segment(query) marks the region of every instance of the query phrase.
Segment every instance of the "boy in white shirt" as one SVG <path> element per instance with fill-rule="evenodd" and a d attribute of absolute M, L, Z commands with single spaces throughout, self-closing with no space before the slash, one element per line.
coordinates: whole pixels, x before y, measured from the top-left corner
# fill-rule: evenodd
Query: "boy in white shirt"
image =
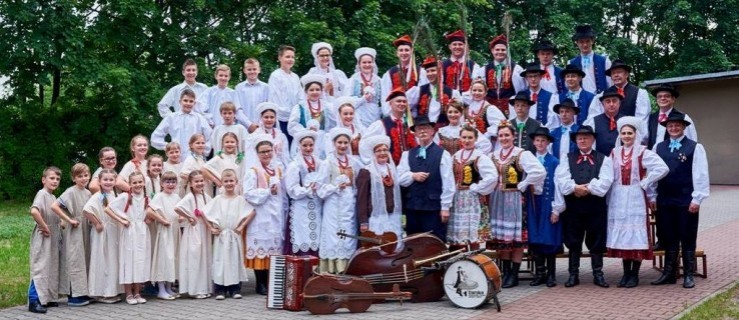
<path fill-rule="evenodd" d="M 237 115 L 238 122 L 248 129 L 249 133 L 253 132 L 258 126 L 260 116 L 257 112 L 257 107 L 260 103 L 269 101 L 269 85 L 258 78 L 261 72 L 260 63 L 256 58 L 249 58 L 245 60 L 243 67 L 243 72 L 246 76 L 246 80 L 236 85 L 235 89 L 237 96 L 238 103 L 241 107 L 240 111 Z"/>
<path fill-rule="evenodd" d="M 222 124 L 215 127 L 210 137 L 210 142 L 212 147 L 215 152 L 222 150 L 222 140 L 224 135 L 228 132 L 233 132 L 237 137 L 239 143 L 238 146 L 238 152 L 243 152 L 245 149 L 245 141 L 248 135 L 247 130 L 244 126 L 235 122 L 236 114 L 236 106 L 231 102 L 224 102 L 220 107 L 220 116 L 222 119 Z"/>
<path fill-rule="evenodd" d="M 197 82 L 196 79 L 198 71 L 196 62 L 192 59 L 188 59 L 183 63 L 182 70 L 182 74 L 184 78 L 184 82 L 173 87 L 169 90 L 157 105 L 159 113 L 162 118 L 166 118 L 166 116 L 175 112 L 180 111 L 181 106 L 180 105 L 179 100 L 184 90 L 189 89 L 199 96 L 208 88 L 205 84 Z"/>
<path fill-rule="evenodd" d="M 222 64 L 217 66 L 215 73 L 215 78 L 218 84 L 211 87 L 204 91 L 202 95 L 198 95 L 197 112 L 204 116 L 212 128 L 224 124 L 220 116 L 220 108 L 223 103 L 228 102 L 233 103 L 236 109 L 236 115 L 241 110 L 235 90 L 228 87 L 231 75 L 231 69 L 226 65 Z"/>
<path fill-rule="evenodd" d="M 151 136 L 151 146 L 159 150 L 164 150 L 167 144 L 165 137 L 169 135 L 172 141 L 178 142 L 181 146 L 185 146 L 189 145 L 189 138 L 196 133 L 200 133 L 209 138 L 213 132 L 207 121 L 202 115 L 193 112 L 193 108 L 196 100 L 196 94 L 191 90 L 185 88 L 180 97 L 179 103 L 181 106 L 181 110 L 166 116 L 153 132 Z M 206 154 L 210 153 L 210 146 L 206 141 Z"/>

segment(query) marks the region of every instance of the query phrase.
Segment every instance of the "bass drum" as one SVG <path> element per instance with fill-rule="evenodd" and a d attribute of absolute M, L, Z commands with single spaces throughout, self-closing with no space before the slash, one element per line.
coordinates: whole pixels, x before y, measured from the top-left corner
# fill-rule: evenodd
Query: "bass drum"
<path fill-rule="evenodd" d="M 462 308 L 477 308 L 487 303 L 492 299 L 495 299 L 499 309 L 499 304 L 497 300 L 497 293 L 500 292 L 501 284 L 501 279 L 500 270 L 492 259 L 485 255 L 481 254 L 476 254 L 452 263 L 445 272 L 443 281 L 445 293 L 451 302 L 455 305 Z"/>

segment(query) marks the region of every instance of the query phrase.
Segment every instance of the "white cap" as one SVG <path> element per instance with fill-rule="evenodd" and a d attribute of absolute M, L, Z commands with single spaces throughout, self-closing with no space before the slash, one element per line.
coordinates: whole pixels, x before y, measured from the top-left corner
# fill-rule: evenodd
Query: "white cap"
<path fill-rule="evenodd" d="M 331 45 L 329 43 L 323 42 L 317 42 L 312 45 L 311 52 L 314 57 L 317 57 L 319 49 L 325 48 L 327 49 L 332 53 L 333 53 L 333 49 Z"/>
<path fill-rule="evenodd" d="M 317 137 L 317 133 L 315 131 L 307 129 L 305 129 L 296 133 L 293 138 L 295 142 L 296 142 L 300 143 L 303 139 L 307 137 L 311 137 L 314 141 L 315 142 Z"/>
<path fill-rule="evenodd" d="M 263 102 L 258 104 L 256 108 L 257 112 L 258 115 L 262 115 L 265 111 L 270 110 L 274 111 L 275 113 L 278 109 L 278 105 L 274 103 L 270 102 Z"/>
<path fill-rule="evenodd" d="M 372 48 L 366 47 L 363 47 L 356 49 L 354 55 L 357 61 L 358 60 L 359 60 L 361 56 L 366 55 L 370 55 L 374 60 L 376 57 L 376 50 Z"/>
<path fill-rule="evenodd" d="M 335 127 L 329 131 L 329 141 L 334 141 L 337 137 L 341 135 L 345 135 L 351 139 L 352 135 L 351 129 L 339 127 Z"/>
<path fill-rule="evenodd" d="M 338 110 L 342 106 L 346 104 L 350 104 L 352 107 L 356 109 L 355 102 L 356 102 L 356 98 L 355 97 L 347 96 L 342 96 L 335 99 L 333 104 L 335 105 Z"/>
<path fill-rule="evenodd" d="M 322 84 L 320 85 L 324 85 L 326 81 L 324 80 L 326 80 L 325 76 L 323 76 L 316 74 L 305 74 L 300 80 L 303 87 L 305 87 L 310 83 L 316 82 Z"/>

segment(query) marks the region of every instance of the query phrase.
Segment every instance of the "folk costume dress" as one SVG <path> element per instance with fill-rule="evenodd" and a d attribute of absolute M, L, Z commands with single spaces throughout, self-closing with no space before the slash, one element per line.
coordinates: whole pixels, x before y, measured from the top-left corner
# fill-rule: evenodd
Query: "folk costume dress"
<path fill-rule="evenodd" d="M 244 197 L 253 207 L 256 213 L 254 218 L 247 227 L 244 249 L 245 264 L 247 268 L 258 270 L 269 270 L 269 256 L 283 254 L 283 244 L 286 221 L 286 216 L 283 210 L 285 191 L 283 187 L 283 175 L 282 168 L 274 164 L 264 167 L 257 161 L 249 161 L 243 184 Z M 263 135 L 258 135 L 252 143 L 256 145 L 260 140 L 271 139 Z M 278 193 L 274 196 L 269 188 L 274 184 L 278 185 Z M 252 155 L 256 158 L 256 151 Z M 248 158 L 252 157 L 251 151 Z"/>
<path fill-rule="evenodd" d="M 246 146 L 246 140 L 249 134 L 247 130 L 243 125 L 235 123 L 231 125 L 221 124 L 215 127 L 212 132 L 211 136 L 207 137 L 215 153 L 223 149 L 222 145 L 223 137 L 226 133 L 231 132 L 235 134 L 238 140 L 237 146 L 239 151 L 245 150 Z"/>
<path fill-rule="evenodd" d="M 109 207 L 115 214 L 129 222 L 129 227 L 120 226 L 119 247 L 119 263 L 118 267 L 120 284 L 130 284 L 143 283 L 150 280 L 151 262 L 151 242 L 148 225 L 145 223 L 146 213 L 145 209 L 148 204 L 148 199 L 146 195 L 142 193 L 140 194 L 124 193 L 110 202 Z"/>
<path fill-rule="evenodd" d="M 396 118 L 392 114 L 377 121 L 367 128 L 365 138 L 372 136 L 382 135 L 390 138 L 390 153 L 394 164 L 399 164 L 403 152 L 409 150 L 419 144 L 405 119 L 406 118 Z M 370 153 L 362 153 L 361 156 L 363 163 L 369 163 L 374 155 Z"/>
<path fill-rule="evenodd" d="M 85 188 L 78 188 L 75 184 L 67 189 L 57 200 L 58 203 L 69 217 L 78 221 L 79 225 L 76 228 L 69 225 L 62 229 L 62 236 L 64 244 L 64 250 L 62 254 L 64 266 L 64 270 L 66 270 L 71 291 L 71 297 L 82 297 L 88 295 L 88 273 L 90 261 L 90 225 L 83 213 L 83 208 L 91 196 L 90 191 Z"/>
<path fill-rule="evenodd" d="M 612 257 L 635 260 L 653 259 L 648 230 L 649 226 L 648 219 L 647 201 L 655 201 L 657 197 L 654 193 L 657 181 L 666 175 L 669 170 L 664 162 L 657 154 L 640 145 L 636 144 L 631 147 L 618 146 L 614 149 L 611 155 L 614 171 L 614 180 L 608 198 L 608 233 L 607 240 L 608 256 Z M 647 194 L 647 190 L 652 190 L 651 194 Z"/>
<path fill-rule="evenodd" d="M 212 199 L 206 194 L 193 194 L 193 192 L 189 192 L 177 204 L 176 208 L 185 213 L 188 219 L 196 219 L 196 224 L 192 225 L 188 222 L 183 222 L 183 232 L 180 240 L 179 261 L 179 293 L 186 293 L 192 296 L 204 294 L 209 294 L 211 291 L 212 258 L 211 239 L 211 233 L 208 227 L 202 219 L 204 212 L 203 210 Z"/>
<path fill-rule="evenodd" d="M 303 100 L 293 108 L 289 118 L 288 127 L 289 134 L 294 137 L 302 130 L 309 130 L 312 128 L 316 129 L 317 137 L 314 143 L 314 153 L 317 157 L 322 159 L 325 157 L 323 148 L 324 146 L 325 133 L 335 126 L 335 119 L 332 118 L 334 105 L 323 99 L 317 101 Z M 292 157 L 299 157 L 299 143 L 296 141 L 291 144 L 291 153 Z"/>
<path fill-rule="evenodd" d="M 527 216 L 526 218 L 527 206 L 532 205 L 523 201 L 524 194 L 540 188 L 546 176 L 545 169 L 532 153 L 515 146 L 510 148 L 497 150 L 492 153 L 492 160 L 498 171 L 498 177 L 497 186 L 490 196 L 490 239 L 487 244 L 489 249 L 506 249 L 526 246 L 528 239 Z"/>
<path fill-rule="evenodd" d="M 234 170 L 238 178 L 239 176 L 239 182 L 237 185 L 236 193 L 240 195 L 242 191 L 240 186 L 241 184 L 240 178 L 244 175 L 242 162 L 244 155 L 240 153 L 238 154 L 227 154 L 223 151 L 219 152 L 204 165 L 203 169 L 208 171 L 220 180 L 224 170 L 229 169 Z M 221 187 L 216 190 L 216 194 L 222 194 L 225 190 Z"/>
<path fill-rule="evenodd" d="M 456 190 L 450 211 L 450 217 L 447 230 L 447 242 L 452 246 L 465 246 L 468 242 L 474 247 L 479 246 L 480 235 L 487 235 L 488 220 L 487 197 L 494 189 L 498 180 L 498 174 L 491 159 L 476 149 L 469 150 L 461 149 L 453 155 L 453 167 Z"/>
<path fill-rule="evenodd" d="M 271 129 L 267 129 L 264 124 L 261 117 L 263 113 L 270 110 L 276 113 L 278 107 L 274 103 L 268 102 L 258 104 L 256 114 L 259 116 L 258 127 L 249 137 L 264 134 L 271 136 L 270 140 L 273 146 L 273 162 L 275 162 L 281 167 L 286 168 L 291 161 L 290 149 L 287 136 L 282 131 L 276 122 Z M 251 139 L 247 139 L 243 151 L 246 154 L 250 153 L 246 151 L 255 146 L 250 143 Z"/>
<path fill-rule="evenodd" d="M 180 176 L 188 176 L 192 171 L 197 170 L 204 170 L 207 162 L 204 155 L 198 155 L 192 152 L 191 151 L 184 161 L 180 171 Z M 214 193 L 214 184 L 205 178 L 204 192 L 208 197 L 212 197 Z M 183 179 L 182 192 L 179 194 L 186 194 L 182 196 L 184 198 L 189 191 L 186 186 L 187 182 Z"/>
<path fill-rule="evenodd" d="M 328 137 L 324 141 L 324 147 L 323 149 L 327 157 L 335 152 L 334 141 L 331 139 L 336 137 L 331 134 L 331 130 L 338 128 L 341 129 L 336 132 L 344 132 L 350 136 L 350 147 L 348 154 L 357 161 L 361 161 L 359 147 L 361 139 L 366 133 L 366 128 L 362 123 L 358 117 L 357 111 L 354 104 L 354 99 L 350 97 L 342 97 L 337 99 L 336 98 L 334 118 L 338 120 L 336 126 L 328 132 Z M 348 107 L 350 104 L 355 112 L 354 117 L 351 123 L 345 124 L 340 115 L 340 109 L 344 109 Z M 344 129 L 349 130 L 345 132 Z"/>
<path fill-rule="evenodd" d="M 178 268 L 181 232 L 180 231 L 179 215 L 175 212 L 175 208 L 181 199 L 177 193 L 168 194 L 165 192 L 160 192 L 155 195 L 150 202 L 149 206 L 154 212 L 167 220 L 171 225 L 166 226 L 156 222 L 156 233 L 154 242 L 151 275 L 151 281 L 156 282 L 160 281 L 173 282 L 178 279 Z M 183 222 L 183 227 L 187 228 L 187 222 Z"/>
<path fill-rule="evenodd" d="M 96 217 L 100 222 L 103 228 L 101 232 L 97 232 L 93 226 L 90 235 L 90 246 L 91 250 L 89 274 L 88 277 L 88 292 L 89 296 L 98 297 L 113 297 L 123 292 L 118 280 L 118 275 L 119 255 L 118 257 L 120 227 L 116 221 L 108 215 L 104 211 L 108 204 L 117 198 L 114 194 L 109 194 L 98 192 L 93 194 L 84 207 L 83 211 Z"/>
<path fill-rule="evenodd" d="M 312 190 L 310 184 L 315 183 L 319 188 L 323 179 L 319 174 L 321 164 L 318 157 L 298 155 L 287 168 L 285 178 L 285 186 L 291 201 L 288 220 L 289 240 L 290 247 L 286 250 L 289 254 L 318 256 L 318 252 L 320 240 L 323 201 L 316 191 Z M 295 142 L 301 141 L 295 135 Z"/>
<path fill-rule="evenodd" d="M 37 225 L 35 225 L 31 235 L 30 254 L 30 268 L 31 284 L 35 289 L 40 303 L 44 305 L 59 298 L 60 288 L 63 283 L 69 283 L 65 275 L 64 280 L 67 281 L 62 282 L 61 272 L 62 264 L 61 256 L 62 244 L 62 231 L 60 227 L 60 219 L 51 209 L 52 204 L 56 201 L 56 197 L 45 189 L 41 189 L 37 193 L 31 206 L 39 211 L 49 230 L 50 235 L 46 237 L 41 233 Z M 117 254 L 116 250 L 113 254 Z M 113 272 L 117 272 L 117 268 Z"/>
<path fill-rule="evenodd" d="M 355 113 L 355 117 L 359 119 L 361 124 L 366 127 L 378 120 L 384 115 L 381 103 L 381 79 L 378 75 L 378 71 L 376 63 L 374 63 L 372 74 L 365 74 L 360 71 L 359 61 L 363 55 L 367 55 L 371 56 L 374 62 L 376 55 L 375 49 L 364 47 L 356 50 L 355 55 L 357 62 L 355 69 L 355 73 L 348 79 L 347 86 L 344 95 L 354 99 Z"/>
<path fill-rule="evenodd" d="M 469 94 L 464 94 L 463 98 L 468 107 L 464 115 L 465 122 L 469 125 L 476 128 L 481 133 L 485 135 L 488 139 L 497 137 L 497 128 L 499 123 L 507 118 L 500 109 L 492 105 L 486 100 L 475 101 Z"/>
<path fill-rule="evenodd" d="M 342 71 L 336 68 L 333 61 L 333 58 L 330 58 L 328 68 L 325 69 L 320 67 L 318 52 L 322 49 L 327 49 L 333 54 L 333 48 L 329 43 L 323 42 L 319 42 L 312 45 L 311 52 L 314 58 L 314 66 L 309 70 L 308 74 L 315 74 L 324 77 L 325 79 L 323 83 L 325 88 L 326 84 L 331 83 L 333 86 L 333 94 L 329 95 L 328 91 L 324 91 L 324 96 L 327 100 L 332 101 L 336 98 L 343 96 L 345 91 L 347 90 L 347 84 L 348 80 L 346 74 Z"/>
<path fill-rule="evenodd" d="M 341 272 L 346 266 L 346 262 L 351 258 L 357 247 L 356 239 L 343 238 L 337 235 L 337 232 L 342 232 L 356 236 L 357 222 L 355 213 L 356 199 L 355 178 L 362 166 L 358 160 L 349 155 L 338 156 L 335 152 L 330 154 L 320 167 L 319 176 L 325 179 L 318 191 L 318 195 L 324 199 L 323 208 L 323 215 L 321 224 L 319 257 L 326 262 L 327 271 L 333 273 Z M 342 190 L 338 186 L 343 183 L 347 184 Z"/>
<path fill-rule="evenodd" d="M 206 219 L 220 229 L 220 233 L 214 237 L 213 242 L 212 277 L 214 284 L 225 286 L 236 285 L 243 281 L 247 281 L 246 269 L 243 263 L 243 245 L 241 235 L 237 234 L 235 230 L 243 220 L 254 214 L 252 206 L 240 195 L 236 195 L 229 197 L 225 193 L 217 196 L 205 206 L 204 212 Z"/>
<path fill-rule="evenodd" d="M 546 177 L 542 185 L 542 189 L 540 194 L 532 193 L 528 193 L 526 201 L 532 204 L 527 207 L 527 221 L 529 241 L 529 250 L 537 254 L 552 255 L 562 251 L 562 228 L 560 223 L 552 224 L 550 220 L 555 193 L 555 171 L 560 162 L 559 158 L 549 153 L 543 155 L 536 153 L 537 159 L 543 166 L 546 171 Z"/>
<path fill-rule="evenodd" d="M 368 230 L 380 235 L 385 232 L 394 232 L 400 239 L 403 234 L 401 224 L 402 205 L 400 187 L 397 170 L 394 163 L 378 164 L 372 154 L 370 164 L 359 170 L 356 180 L 357 195 L 356 202 L 356 211 L 359 224 L 368 224 Z M 390 139 L 386 136 L 373 136 L 362 141 L 361 151 L 363 155 L 373 153 L 376 146 L 383 145 L 389 145 Z"/>

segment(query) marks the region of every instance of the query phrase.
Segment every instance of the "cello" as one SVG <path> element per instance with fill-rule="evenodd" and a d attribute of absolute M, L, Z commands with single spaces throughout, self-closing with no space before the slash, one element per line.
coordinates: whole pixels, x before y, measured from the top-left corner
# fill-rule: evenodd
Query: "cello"
<path fill-rule="evenodd" d="M 399 300 L 402 305 L 402 299 L 407 299 L 411 297 L 411 292 L 400 292 L 398 285 L 393 286 L 393 292 L 374 292 L 372 285 L 365 279 L 322 274 L 312 277 L 306 284 L 302 294 L 304 306 L 313 314 L 321 315 L 326 314 L 333 314 L 337 309 L 346 308 L 352 313 L 356 313 L 365 312 L 372 304 L 376 300 L 380 299 Z"/>
<path fill-rule="evenodd" d="M 375 246 L 380 246 L 382 250 L 388 253 L 392 253 L 395 249 L 395 245 L 385 245 L 388 244 L 393 244 L 397 242 L 397 235 L 393 232 L 385 232 L 382 234 L 377 234 L 369 230 L 361 232 L 360 236 L 356 236 L 346 233 L 343 229 L 336 233 L 341 239 L 348 238 L 356 239 L 360 241 L 360 247 L 364 249 L 368 249 Z"/>
<path fill-rule="evenodd" d="M 432 267 L 432 263 L 437 259 L 445 257 L 446 245 L 438 238 L 428 232 L 410 236 L 397 241 L 402 244 L 394 251 L 389 253 L 377 247 L 357 251 L 348 263 L 345 274 L 360 277 L 368 281 L 373 287 L 375 292 L 384 292 L 391 291 L 394 284 L 398 284 L 401 291 L 407 291 L 412 293 L 411 302 L 428 302 L 440 300 L 445 295 L 442 279 L 442 273 L 436 268 Z"/>

